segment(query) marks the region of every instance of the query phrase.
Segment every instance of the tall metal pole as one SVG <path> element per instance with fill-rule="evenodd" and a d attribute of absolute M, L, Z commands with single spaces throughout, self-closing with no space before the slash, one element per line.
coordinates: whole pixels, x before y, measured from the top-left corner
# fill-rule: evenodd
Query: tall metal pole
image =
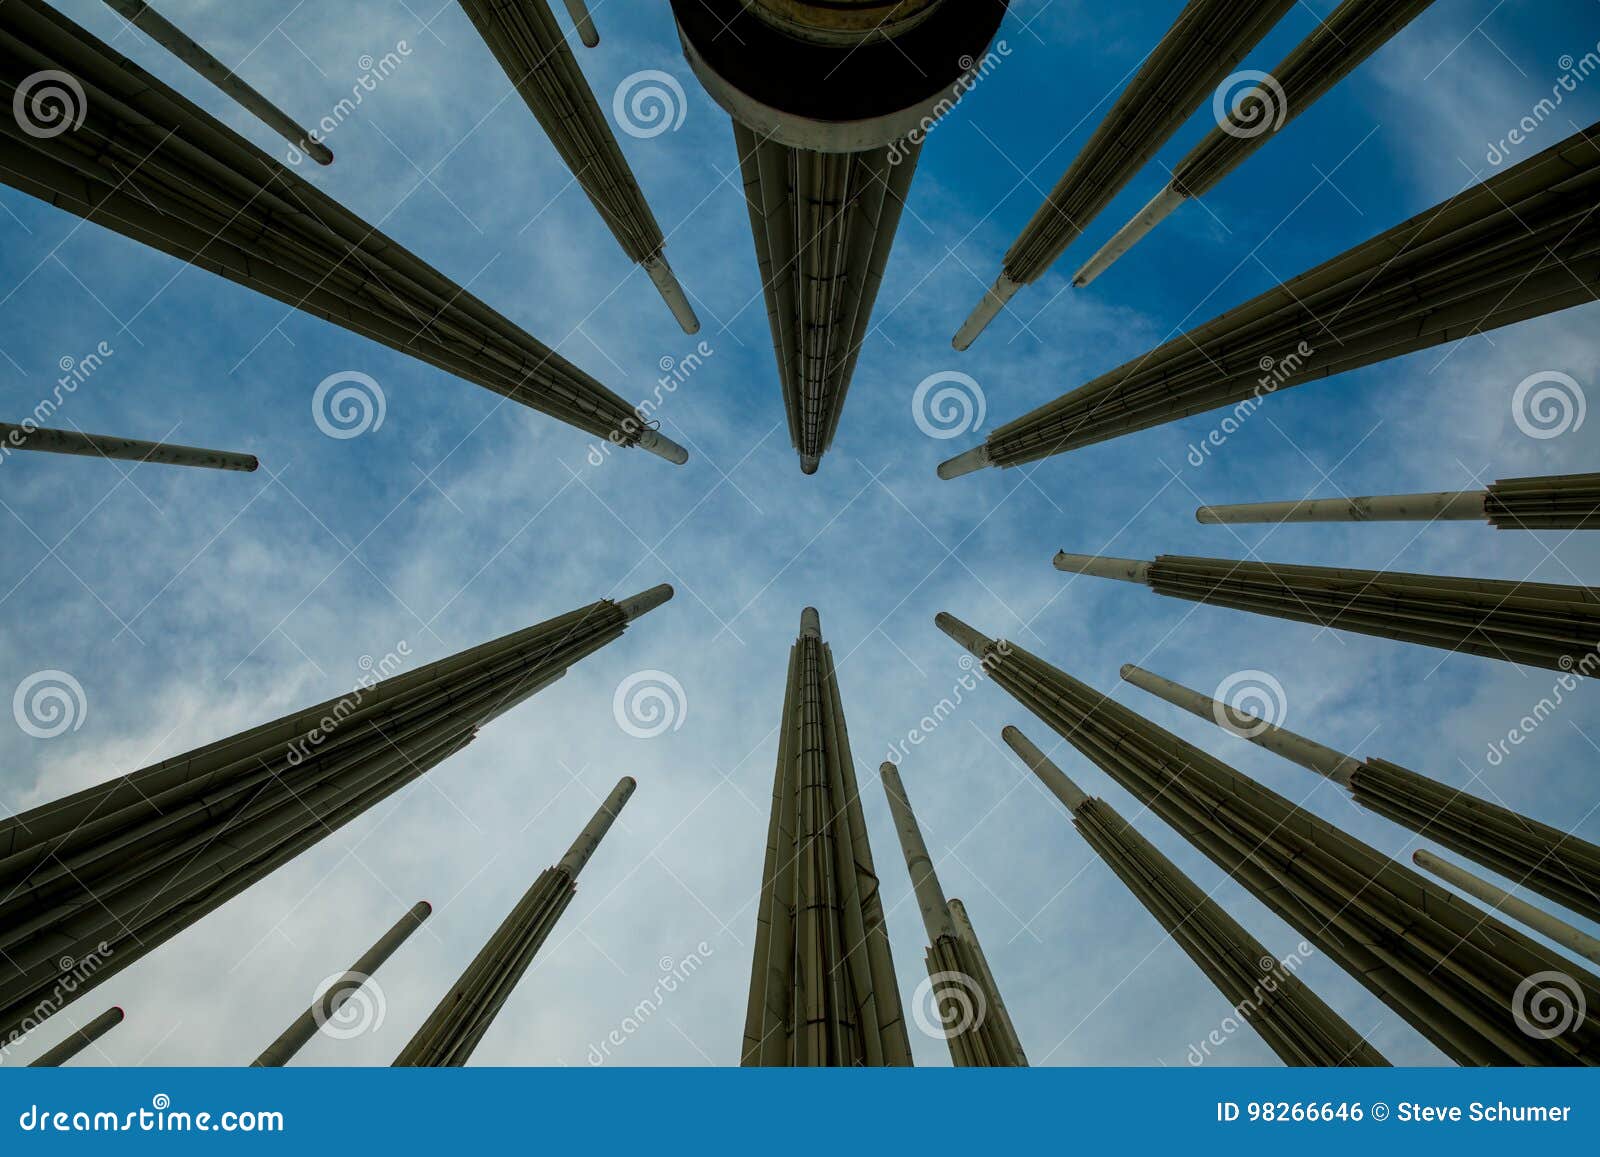
<path fill-rule="evenodd" d="M 252 1067 L 274 1067 L 286 1065 L 316 1034 L 321 1026 L 332 1021 L 338 1011 L 372 976 L 376 971 L 432 913 L 432 906 L 426 901 L 420 901 L 405 914 L 345 973 L 339 977 L 252 1063 Z"/>
<path fill-rule="evenodd" d="M 178 444 L 154 442 L 40 427 L 29 424 L 18 425 L 0 422 L 0 461 L 13 450 L 40 451 L 91 457 L 247 472 L 255 471 L 260 464 L 254 455 L 199 448 Z"/>
<path fill-rule="evenodd" d="M 331 164 L 333 155 L 326 145 L 241 79 L 218 59 L 157 12 L 144 0 L 104 0 L 104 2 L 297 148 L 323 165 Z"/>
<path fill-rule="evenodd" d="M 601 40 L 591 15 L 584 0 L 564 0 L 565 6 L 575 26 L 581 41 L 587 47 L 592 48 L 598 46 Z"/>
<path fill-rule="evenodd" d="M 561 860 L 538 878 L 393 1062 L 396 1067 L 458 1067 L 466 1064 L 575 895 L 576 878 L 637 787 L 635 779 L 624 776 L 589 821 Z"/>
<path fill-rule="evenodd" d="M 1487 521 L 1499 529 L 1600 529 L 1600 473 L 1503 479 L 1482 490 L 1208 506 L 1200 506 L 1195 515 L 1202 524 L 1469 520 Z"/>
<path fill-rule="evenodd" d="M 75 1030 L 68 1038 L 44 1053 L 32 1062 L 29 1067 L 59 1067 L 76 1056 L 124 1019 L 123 1009 L 115 1006 L 106 1010 L 87 1024 Z"/>
<path fill-rule="evenodd" d="M 1561 945 L 1600 965 L 1600 940 L 1514 896 L 1510 893 L 1423 849 L 1413 852 L 1413 862 L 1423 869 Z"/>

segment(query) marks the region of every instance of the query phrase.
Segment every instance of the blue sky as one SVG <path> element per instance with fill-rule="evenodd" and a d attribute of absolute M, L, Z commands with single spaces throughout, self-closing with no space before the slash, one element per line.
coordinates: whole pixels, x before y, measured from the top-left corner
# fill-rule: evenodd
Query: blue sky
<path fill-rule="evenodd" d="M 930 136 L 839 433 L 817 476 L 804 478 L 789 447 L 727 119 L 689 75 L 664 4 L 611 0 L 592 5 L 604 42 L 578 56 L 603 106 L 630 73 L 657 68 L 677 78 L 688 102 L 679 129 L 621 143 L 669 237 L 668 254 L 706 325 L 698 340 L 681 335 L 642 273 L 629 266 L 455 3 L 253 4 L 168 0 L 162 10 L 297 116 L 316 121 L 352 90 L 363 63 L 407 43 L 403 61 L 328 138 L 336 164 L 301 173 L 627 397 L 649 395 L 663 360 L 713 350 L 656 415 L 694 457 L 683 469 L 635 452 L 590 465 L 588 436 L 366 341 L 0 188 L 0 383 L 13 421 L 51 390 L 61 359 L 115 351 L 63 408 L 60 425 L 255 452 L 263 470 L 243 476 L 22 454 L 1 463 L 0 691 L 46 668 L 70 672 L 85 689 L 81 727 L 49 740 L 0 726 L 0 812 L 14 812 L 345 690 L 402 641 L 423 662 L 593 600 L 672 581 L 678 597 L 446 764 L 135 965 L 63 1015 L 77 1022 L 116 1002 L 129 1014 L 90 1063 L 242 1063 L 416 900 L 432 899 L 437 914 L 382 971 L 383 1024 L 351 1040 L 317 1039 L 302 1058 L 322 1064 L 387 1064 L 537 873 L 555 859 L 621 773 L 640 789 L 583 876 L 574 906 L 478 1051 L 475 1063 L 582 1065 L 678 961 L 705 961 L 611 1056 L 620 1065 L 736 1062 L 786 659 L 803 605 L 817 605 L 840 675 L 903 993 L 921 981 L 924 936 L 874 769 L 962 675 L 957 648 L 931 625 L 940 609 L 1029 648 L 1389 853 L 1409 856 L 1411 833 L 1356 809 L 1337 788 L 1123 685 L 1116 670 L 1130 660 L 1207 692 L 1237 670 L 1269 671 L 1286 689 L 1287 725 L 1341 749 L 1393 760 L 1599 840 L 1596 691 L 1584 686 L 1499 767 L 1484 752 L 1553 686 L 1552 673 L 1202 607 L 1052 570 L 1056 549 L 1142 557 L 1180 553 L 1573 583 L 1591 579 L 1600 555 L 1581 535 L 1500 533 L 1476 524 L 1221 529 L 1194 524 L 1198 503 L 1476 487 L 1498 477 L 1593 469 L 1600 419 L 1549 440 L 1521 434 L 1510 409 L 1516 383 L 1549 370 L 1600 388 L 1594 305 L 1275 396 L 1201 468 L 1184 459 L 1221 415 L 1201 416 L 1024 468 L 939 483 L 933 466 L 995 426 L 1489 175 L 1488 152 L 1600 38 L 1595 0 L 1445 0 L 1424 15 L 1203 201 L 1185 208 L 1086 292 L 1066 289 L 1070 272 L 1165 182 L 1167 168 L 1214 123 L 1203 109 L 1045 278 L 964 355 L 948 339 L 997 270 L 1001 254 L 1181 5 L 1019 1 L 1000 32 L 1012 53 Z M 903 762 L 903 773 L 948 894 L 965 899 L 1034 1063 L 1178 1065 L 1229 1009 L 998 742 L 1005 722 L 1054 740 L 997 688 L 985 687 Z M 58 6 L 276 156 L 286 147 L 93 0 Z M 1440 1063 L 1441 1055 L 1328 961 L 1313 958 L 1300 974 L 1395 1062 Z M 974 376 L 987 402 L 983 430 L 949 440 L 926 437 L 910 409 L 918 382 L 952 369 Z M 1150 816 L 1138 826 L 1278 954 L 1301 939 Z M 350 440 L 325 437 L 312 417 L 317 383 L 346 370 L 371 375 L 386 399 L 383 425 Z M 619 728 L 611 703 L 618 683 L 637 671 L 666 671 L 684 688 L 677 728 L 645 740 Z M 1600 78 L 1590 77 L 1511 159 L 1519 160 L 1600 118 Z M 1334 4 L 1307 0 L 1244 63 L 1270 69 Z M 1138 807 L 1097 769 L 1062 747 L 1061 767 L 1133 818 Z M 1273 1063 L 1260 1041 L 1241 1031 L 1209 1064 Z M 914 1033 L 918 1064 L 948 1064 L 944 1041 Z M 60 1038 L 62 1024 L 13 1051 L 23 1061 Z"/>

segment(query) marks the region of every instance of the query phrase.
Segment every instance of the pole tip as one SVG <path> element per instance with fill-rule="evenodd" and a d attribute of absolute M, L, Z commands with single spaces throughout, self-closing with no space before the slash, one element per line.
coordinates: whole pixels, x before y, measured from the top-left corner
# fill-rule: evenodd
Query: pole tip
<path fill-rule="evenodd" d="M 1216 509 L 1210 506 L 1199 506 L 1194 513 L 1197 523 L 1208 525 L 1220 524 L 1222 520 L 1217 516 Z"/>
<path fill-rule="evenodd" d="M 639 447 L 676 465 L 686 464 L 689 459 L 689 451 L 658 430 L 648 429 L 641 432 L 638 442 Z"/>
<path fill-rule="evenodd" d="M 821 638 L 820 617 L 815 607 L 807 606 L 802 611 L 800 622 L 800 636 L 805 637 Z"/>
<path fill-rule="evenodd" d="M 982 443 L 967 450 L 962 453 L 943 462 L 937 467 L 937 475 L 942 480 L 950 480 L 976 471 L 990 465 L 990 459 L 987 443 Z"/>
<path fill-rule="evenodd" d="M 630 794 L 637 789 L 637 781 L 634 777 L 624 775 L 619 781 L 618 786 L 619 790 L 625 788 L 628 794 Z"/>
<path fill-rule="evenodd" d="M 814 475 L 818 470 L 820 463 L 820 456 L 809 455 L 802 453 L 800 456 L 800 467 L 804 475 Z"/>
<path fill-rule="evenodd" d="M 115 1021 L 119 1023 L 125 1018 L 125 1014 L 124 1009 L 120 1006 L 112 1006 L 110 1011 L 115 1014 Z"/>
<path fill-rule="evenodd" d="M 671 584 L 663 583 L 618 602 L 618 606 L 631 622 L 672 599 L 675 592 Z"/>
<path fill-rule="evenodd" d="M 1136 665 L 1129 663 L 1125 663 L 1120 667 L 1119 674 L 1123 680 L 1128 680 L 1134 672 L 1140 670 Z"/>

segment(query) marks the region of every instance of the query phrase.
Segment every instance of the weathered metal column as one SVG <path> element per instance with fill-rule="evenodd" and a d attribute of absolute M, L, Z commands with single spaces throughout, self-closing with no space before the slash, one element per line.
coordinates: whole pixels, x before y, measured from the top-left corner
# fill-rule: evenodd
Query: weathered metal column
<path fill-rule="evenodd" d="M 1026 1066 L 1027 1059 L 964 910 L 958 922 L 952 901 L 946 900 L 895 764 L 885 761 L 879 771 L 930 942 L 924 958 L 930 978 L 930 996 L 937 1006 L 943 1033 L 956 1066 Z"/>
<path fill-rule="evenodd" d="M 457 1067 L 465 1065 L 575 895 L 576 878 L 637 787 L 634 778 L 623 777 L 556 866 L 544 870 L 393 1063 L 399 1067 Z"/>
<path fill-rule="evenodd" d="M 605 223 L 630 260 L 644 267 L 685 333 L 697 333 L 701 325 L 664 255 L 665 238 L 620 147 L 546 0 L 460 0 L 461 6 Z M 593 25 L 580 0 L 568 0 L 579 30 L 593 36 Z"/>
<path fill-rule="evenodd" d="M 1600 965 L 1600 941 L 1565 922 L 1519 899 L 1510 893 L 1423 849 L 1413 852 L 1413 862 L 1435 876 L 1488 904 L 1494 909 L 1596 963 Z"/>
<path fill-rule="evenodd" d="M 171 443 L 154 442 L 40 427 L 29 424 L 18 425 L 0 422 L 0 462 L 13 450 L 40 451 L 91 457 L 247 472 L 255 471 L 260 464 L 254 455 L 206 449 Z"/>
<path fill-rule="evenodd" d="M 111 1007 L 87 1024 L 76 1030 L 65 1040 L 39 1056 L 29 1067 L 59 1067 L 76 1056 L 124 1019 L 124 1011 L 119 1007 Z"/>
<path fill-rule="evenodd" d="M 988 466 L 1012 467 L 1223 407 L 1239 422 L 1276 392 L 1595 300 L 1600 273 L 1600 129 L 1597 123 L 1271 290 L 990 431 L 983 443 L 941 464 L 938 475 L 948 479 Z M 1203 441 L 1190 450 L 1203 455 L 1212 448 Z"/>
<path fill-rule="evenodd" d="M 1114 197 L 1190 117 L 1237 64 L 1294 5 L 1294 0 L 1190 0 L 1073 162 L 1005 255 L 1002 272 L 953 338 L 954 348 L 965 351 L 1022 286 L 1038 280 Z"/>
<path fill-rule="evenodd" d="M 1498 529 L 1600 529 L 1600 473 L 1501 479 L 1484 490 L 1210 506 L 1197 508 L 1196 519 L 1205 524 L 1464 520 L 1487 521 Z"/>
<path fill-rule="evenodd" d="M 1464 1064 L 1600 1064 L 1600 1013 L 1577 1019 L 1566 1033 L 1543 1038 L 1525 1032 L 1512 998 L 1524 979 L 1542 971 L 1561 970 L 1578 986 L 1589 1009 L 1600 1010 L 1600 978 L 1580 972 L 1533 940 L 1254 781 L 1019 647 L 991 640 L 950 615 L 940 614 L 937 624 L 986 664 L 990 677 L 1375 995 L 1454 1060 Z"/>
<path fill-rule="evenodd" d="M 1066 807 L 1077 830 L 1245 1020 L 1288 1066 L 1387 1066 L 1387 1060 L 1293 973 L 1298 961 L 1280 961 L 1106 802 L 1087 795 L 1017 728 L 1008 726 L 1001 732 L 1005 742 Z"/>
<path fill-rule="evenodd" d="M 631 620 L 672 595 L 664 585 L 622 602 L 600 601 L 416 669 L 377 681 L 373 676 L 336 698 L 0 821 L 0 1033 L 2 1046 L 42 1018 L 84 994 L 464 747 L 480 727 L 560 678 L 569 667 L 621 637 Z M 46 997 L 66 987 L 62 959 L 72 960 L 70 996 L 58 1004 Z M 388 671 L 390 655 L 374 669 Z"/>
<path fill-rule="evenodd" d="M 1123 679 L 1228 731 L 1346 786 L 1356 802 L 1404 827 L 1464 855 L 1593 920 L 1600 920 L 1600 848 L 1580 837 L 1380 759 L 1359 760 L 1303 738 L 1253 714 L 1246 713 L 1135 666 L 1122 667 Z"/>
<path fill-rule="evenodd" d="M 832 653 L 822 638 L 816 609 L 803 610 L 799 636 L 791 650 L 759 903 L 741 1063 L 750 1066 L 904 1066 L 913 1063 L 855 771 Z"/>
<path fill-rule="evenodd" d="M 0 118 L 0 182 L 194 265 L 418 359 L 621 447 L 637 446 L 673 462 L 686 462 L 688 452 L 645 422 L 630 403 L 317 188 L 40 0 L 7 0 L 0 4 L 0 101 L 27 114 Z M 31 123 L 45 114 L 62 118 L 60 125 Z"/>
<path fill-rule="evenodd" d="M 433 912 L 428 901 L 420 901 L 396 922 L 348 971 L 338 978 L 252 1063 L 252 1067 L 274 1067 L 286 1065 L 369 979 L 376 971 Z"/>
<path fill-rule="evenodd" d="M 814 473 L 835 435 L 858 357 L 870 331 L 871 316 L 921 149 L 928 130 L 992 66 L 985 54 L 1007 8 L 1007 0 L 715 0 L 672 0 L 685 56 L 710 95 L 731 115 L 790 433 L 804 473 Z"/>
<path fill-rule="evenodd" d="M 1149 562 L 1059 552 L 1053 560 L 1057 570 L 1143 584 L 1163 595 L 1336 629 L 1591 676 L 1600 662 L 1600 588 L 1166 555 Z"/>

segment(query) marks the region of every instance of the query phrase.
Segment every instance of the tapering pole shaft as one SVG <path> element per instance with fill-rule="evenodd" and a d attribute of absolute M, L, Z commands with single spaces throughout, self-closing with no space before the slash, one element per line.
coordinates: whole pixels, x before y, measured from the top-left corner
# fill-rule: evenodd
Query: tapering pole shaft
<path fill-rule="evenodd" d="M 1273 724 L 1257 716 L 1213 699 L 1182 685 L 1131 664 L 1126 664 L 1120 670 L 1123 679 L 1213 724 L 1348 788 L 1351 784 L 1351 777 L 1362 766 L 1359 760 Z"/>
<path fill-rule="evenodd" d="M 579 875 L 637 787 L 636 779 L 624 775 L 572 844 L 557 866 L 574 880 Z"/>
<path fill-rule="evenodd" d="M 372 976 L 380 965 L 386 961 L 433 912 L 428 901 L 420 901 L 409 910 L 345 973 L 337 979 L 270 1045 L 252 1063 L 252 1067 L 277 1067 L 286 1065 Z"/>
<path fill-rule="evenodd" d="M 1486 490 L 1446 492 L 1206 506 L 1197 508 L 1196 519 L 1203 524 L 1304 523 L 1390 521 L 1487 521 L 1485 503 L 1489 495 Z"/>
<path fill-rule="evenodd" d="M 0 461 L 13 450 L 37 451 L 121 460 L 246 472 L 256 471 L 259 460 L 252 455 L 173 444 L 0 422 Z"/>
<path fill-rule="evenodd" d="M 65 1040 L 39 1056 L 29 1067 L 59 1067 L 76 1056 L 124 1019 L 124 1011 L 119 1007 L 112 1007 L 99 1015 L 86 1025 L 76 1030 Z"/>
<path fill-rule="evenodd" d="M 981 978 L 991 1004 L 990 1012 L 1003 1028 L 1003 1034 L 1015 1065 L 1021 1067 L 1028 1066 L 1028 1060 L 983 949 L 962 901 L 952 897 L 948 902 L 947 909 L 958 938 L 966 942 L 971 951 L 973 960 L 982 974 Z"/>
<path fill-rule="evenodd" d="M 959 351 L 966 351 L 1021 288 L 1021 283 L 1014 281 L 1002 272 L 993 284 L 984 294 L 952 339 L 952 347 Z"/>
<path fill-rule="evenodd" d="M 564 0 L 565 6 L 575 26 L 581 41 L 587 47 L 594 48 L 600 43 L 598 32 L 584 0 Z"/>
<path fill-rule="evenodd" d="M 1600 963 L 1600 940 L 1593 937 L 1450 862 L 1442 859 L 1425 850 L 1418 849 L 1413 854 L 1413 862 L 1418 866 L 1563 946 L 1596 963 Z"/>
<path fill-rule="evenodd" d="M 1087 286 L 1130 250 L 1168 216 L 1188 199 L 1182 191 L 1169 186 L 1160 191 L 1147 205 L 1104 244 L 1074 275 L 1072 285 L 1079 288 Z"/>
<path fill-rule="evenodd" d="M 1148 561 L 1068 553 L 1063 551 L 1054 555 L 1053 566 L 1061 571 L 1148 585 L 1148 578 L 1150 565 Z"/>
<path fill-rule="evenodd" d="M 1016 727 L 1007 725 L 1002 731 L 1002 738 L 1034 773 L 1043 785 L 1052 792 L 1073 815 L 1091 798 L 1068 777 L 1030 740 Z"/>
<path fill-rule="evenodd" d="M 942 936 L 954 936 L 956 931 L 932 858 L 926 846 L 897 769 L 893 763 L 885 762 L 880 766 L 880 774 L 930 943 L 935 942 Z"/>
<path fill-rule="evenodd" d="M 296 147 L 324 166 L 333 161 L 332 151 L 285 113 L 245 82 L 213 55 L 153 9 L 143 0 L 104 0 L 110 7 Z"/>
<path fill-rule="evenodd" d="M 658 254 L 641 263 L 646 272 L 685 333 L 692 334 L 699 332 L 700 323 L 687 296 L 665 256 Z"/>

